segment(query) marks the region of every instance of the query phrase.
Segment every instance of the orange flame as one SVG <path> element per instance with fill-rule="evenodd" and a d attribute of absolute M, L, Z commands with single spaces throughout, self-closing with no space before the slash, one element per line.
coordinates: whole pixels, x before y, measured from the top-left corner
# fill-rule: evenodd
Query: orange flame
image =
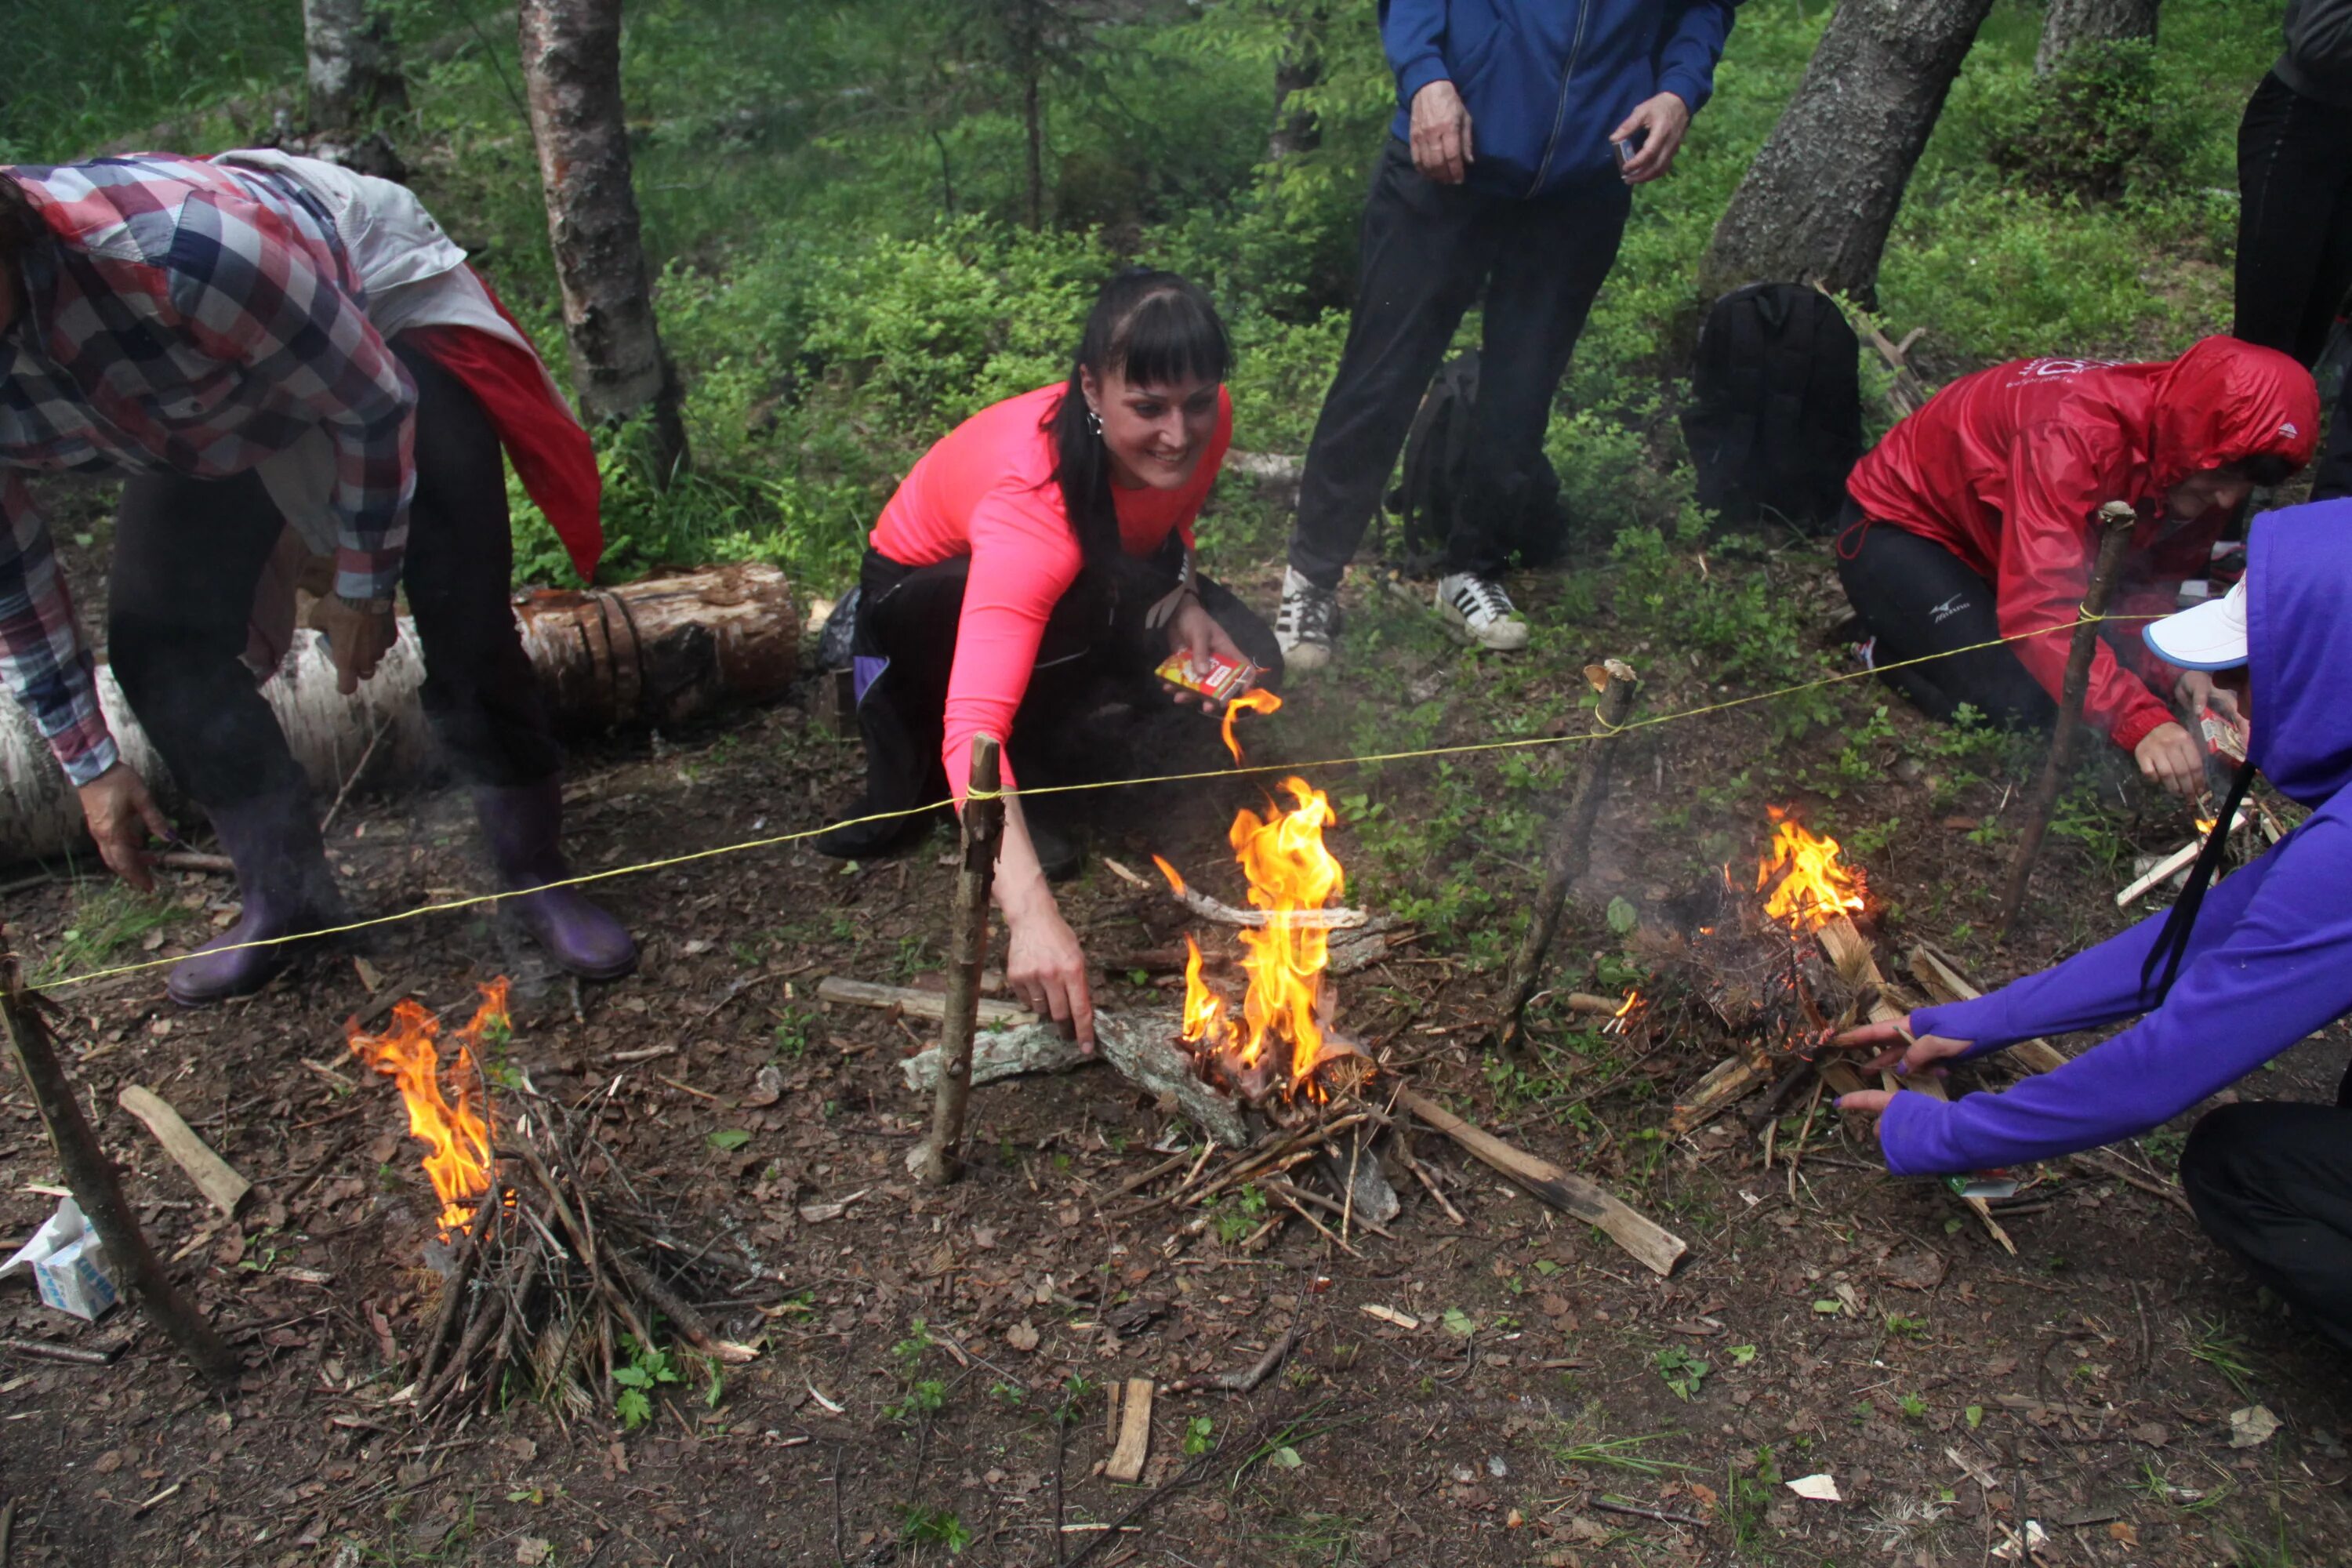
<path fill-rule="evenodd" d="M 438 1020 L 413 999 L 395 1005 L 391 1029 L 380 1036 L 367 1035 L 353 1021 L 346 1030 L 352 1052 L 364 1064 L 395 1081 L 407 1109 L 411 1134 L 433 1146 L 422 1162 L 443 1207 L 438 1222 L 444 1236 L 466 1230 L 479 1198 L 488 1189 L 493 1173 L 485 1098 L 476 1053 L 486 1033 L 509 1027 L 509 981 L 501 976 L 481 988 L 483 1000 L 472 1020 L 457 1032 L 458 1051 L 447 1074 L 441 1073 L 438 1059 Z"/>
<path fill-rule="evenodd" d="M 1169 882 L 1173 892 L 1181 898 L 1186 894 L 1187 885 L 1181 875 L 1163 857 L 1154 854 L 1152 858 L 1154 863 Z"/>
<path fill-rule="evenodd" d="M 1245 808 L 1237 815 L 1228 837 L 1249 883 L 1249 903 L 1268 914 L 1267 923 L 1241 932 L 1248 981 L 1238 1024 L 1226 1000 L 1205 984 L 1200 950 L 1188 935 L 1183 1037 L 1200 1054 L 1241 1081 L 1277 1069 L 1292 1092 L 1316 1092 L 1311 1076 L 1327 1051 L 1322 1015 L 1323 976 L 1328 955 L 1328 926 L 1295 918 L 1321 909 L 1344 888 L 1343 869 L 1323 843 L 1323 830 L 1335 820 L 1327 795 L 1293 776 L 1280 785 L 1296 804 L 1288 812 L 1271 803 L 1265 816 Z M 1171 865 L 1155 855 L 1160 871 L 1181 893 L 1184 881 Z M 1286 1043 L 1287 1061 L 1269 1060 Z"/>
<path fill-rule="evenodd" d="M 1861 871 L 1840 865 L 1841 848 L 1835 838 L 1812 836 L 1779 807 L 1767 808 L 1776 826 L 1769 855 L 1760 861 L 1755 888 L 1761 891 L 1777 873 L 1781 877 L 1767 900 L 1766 913 L 1801 934 L 1815 931 L 1840 917 L 1865 910 L 1864 882 Z"/>
<path fill-rule="evenodd" d="M 1222 725 L 1223 740 L 1237 764 L 1243 761 L 1243 753 L 1234 731 L 1234 721 L 1241 712 L 1251 711 L 1271 715 L 1282 707 L 1282 700 L 1271 691 L 1255 687 L 1231 699 L 1226 705 Z"/>

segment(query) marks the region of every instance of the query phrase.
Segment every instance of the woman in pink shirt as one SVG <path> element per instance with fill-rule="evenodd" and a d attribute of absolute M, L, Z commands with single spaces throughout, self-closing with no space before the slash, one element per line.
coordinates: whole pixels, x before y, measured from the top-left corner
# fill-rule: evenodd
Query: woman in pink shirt
<path fill-rule="evenodd" d="M 920 817 L 856 820 L 964 795 L 972 738 L 985 732 L 1003 742 L 1005 783 L 1033 788 L 1058 783 L 1052 743 L 1105 676 L 1146 679 L 1170 654 L 1185 653 L 1198 670 L 1218 655 L 1263 666 L 1259 685 L 1279 684 L 1281 659 L 1270 629 L 1228 591 L 1195 572 L 1192 526 L 1230 446 L 1229 339 L 1207 296 L 1173 274 L 1132 269 L 1108 280 L 1090 313 L 1069 379 L 981 411 L 933 447 L 904 479 L 870 534 L 851 641 L 868 773 L 866 795 L 818 847 L 840 858 L 871 857 L 901 840 Z M 1006 982 L 1015 996 L 1092 1042 L 1085 954 L 1048 889 L 1048 879 L 1076 869 L 1076 844 L 1050 819 L 1067 795 L 1011 800 L 993 895 L 1010 932 Z"/>

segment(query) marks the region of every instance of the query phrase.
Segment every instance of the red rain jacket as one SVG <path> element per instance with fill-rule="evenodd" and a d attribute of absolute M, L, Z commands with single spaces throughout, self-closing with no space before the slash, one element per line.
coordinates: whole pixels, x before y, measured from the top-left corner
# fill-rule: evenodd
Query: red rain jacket
<path fill-rule="evenodd" d="M 2204 339 L 2174 362 L 2137 364 L 2045 357 L 1998 365 L 1952 382 L 1862 458 L 1847 489 L 1867 519 L 1901 527 L 1942 545 L 1995 585 L 1998 621 L 2004 637 L 2069 626 L 2076 619 L 2096 552 L 2095 511 L 2109 500 L 2131 502 L 2140 521 L 2108 614 L 2148 616 L 2172 611 L 2181 581 L 2204 574 L 2227 513 L 2177 520 L 2162 515 L 2165 493 L 2193 474 L 2252 458 L 2274 454 L 2300 468 L 2313 458 L 2321 411 L 2312 376 L 2286 354 L 2219 336 Z M 2135 634 L 2096 645 L 2084 709 L 2126 751 L 2173 716 L 2167 700 L 2177 673 L 2149 652 Z M 2030 672 L 2055 698 L 2060 692 L 2070 637 L 2053 634 L 2011 644 Z M 2116 644 L 2138 673 L 2126 672 Z"/>

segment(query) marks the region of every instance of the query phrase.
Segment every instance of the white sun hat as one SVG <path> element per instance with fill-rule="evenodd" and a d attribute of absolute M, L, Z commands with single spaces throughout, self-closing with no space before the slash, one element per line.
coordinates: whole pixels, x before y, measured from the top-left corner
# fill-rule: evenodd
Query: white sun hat
<path fill-rule="evenodd" d="M 2179 668 L 2208 671 L 2232 668 L 2244 665 L 2249 658 L 2245 584 L 2242 579 L 2226 595 L 2148 624 L 2143 629 L 2144 641 L 2162 658 Z"/>

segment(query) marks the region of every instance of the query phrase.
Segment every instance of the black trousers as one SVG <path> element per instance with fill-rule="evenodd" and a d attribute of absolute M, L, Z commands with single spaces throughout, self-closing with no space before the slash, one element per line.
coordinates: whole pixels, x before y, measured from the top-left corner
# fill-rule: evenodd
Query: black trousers
<path fill-rule="evenodd" d="M 1613 178 L 1523 201 L 1433 183 L 1415 171 L 1407 143 L 1391 137 L 1376 168 L 1362 224 L 1360 289 L 1342 357 L 1308 448 L 1289 558 L 1293 567 L 1319 585 L 1335 588 L 1370 526 L 1419 405 L 1466 310 L 1485 292 L 1479 387 L 1470 449 L 1471 485 L 1447 542 L 1447 570 L 1492 575 L 1505 569 L 1514 550 L 1545 560 L 1559 551 L 1560 520 L 1543 445 L 1552 401 L 1595 297 L 1616 256 L 1630 205 L 1629 189 Z"/>
<path fill-rule="evenodd" d="M 2202 1227 L 2337 1345 L 2352 1352 L 2352 1110 L 2315 1104 L 2241 1102 L 2209 1112 L 2192 1130 L 2180 1161 L 2181 1184 Z"/>
<path fill-rule="evenodd" d="M 2352 111 L 2297 94 L 2273 74 L 2265 74 L 2246 108 L 2238 136 L 2238 163 L 2241 195 L 2233 336 L 2291 354 L 2307 366 L 2315 363 L 2352 287 Z M 2337 386 L 2320 388 L 2322 397 L 2336 400 L 2326 447 L 2315 476 L 2314 500 L 2352 494 L 2352 374 Z"/>
<path fill-rule="evenodd" d="M 125 482 L 118 517 L 110 591 L 110 659 L 133 711 L 186 794 L 205 806 L 226 807 L 299 786 L 301 773 L 242 656 L 255 589 L 285 521 L 257 472 L 219 481 L 147 474 Z M 468 784 L 519 786 L 551 776 L 561 760 L 510 607 L 511 544 L 501 447 L 478 401 L 457 376 L 396 338 L 392 345 L 418 387 L 413 454 L 417 476 L 402 582 L 427 669 L 421 701 L 455 768 Z"/>
<path fill-rule="evenodd" d="M 2000 637 L 1993 585 L 1944 547 L 1891 523 L 1862 520 L 1851 500 L 1837 537 L 1839 578 L 1874 643 L 1871 657 L 1885 681 L 1933 719 L 1948 721 L 1964 703 L 2000 728 L 2045 730 L 2055 722 L 2056 704 L 2009 647 L 1975 647 Z M 1887 666 L 1948 653 L 1930 663 L 1887 670 Z"/>
<path fill-rule="evenodd" d="M 851 647 L 867 777 L 865 795 L 845 816 L 854 825 L 835 827 L 816 842 L 820 851 L 845 858 L 877 854 L 898 843 L 922 821 L 914 816 L 860 825 L 855 818 L 909 811 L 949 796 L 941 759 L 945 706 L 970 565 L 968 555 L 913 569 L 869 549 L 865 558 Z M 1160 706 L 1171 705 L 1167 689 L 1152 674 L 1169 654 L 1165 630 L 1145 627 L 1139 595 L 1114 596 L 1087 573 L 1056 602 L 1005 745 L 1013 773 L 1024 786 L 1075 783 L 1117 773 L 1098 747 L 1074 732 L 1073 721 L 1096 702 L 1127 693 Z M 1259 684 L 1278 689 L 1284 668 L 1279 647 L 1266 623 L 1221 584 L 1196 577 L 1199 600 L 1242 651 L 1265 670 Z"/>

